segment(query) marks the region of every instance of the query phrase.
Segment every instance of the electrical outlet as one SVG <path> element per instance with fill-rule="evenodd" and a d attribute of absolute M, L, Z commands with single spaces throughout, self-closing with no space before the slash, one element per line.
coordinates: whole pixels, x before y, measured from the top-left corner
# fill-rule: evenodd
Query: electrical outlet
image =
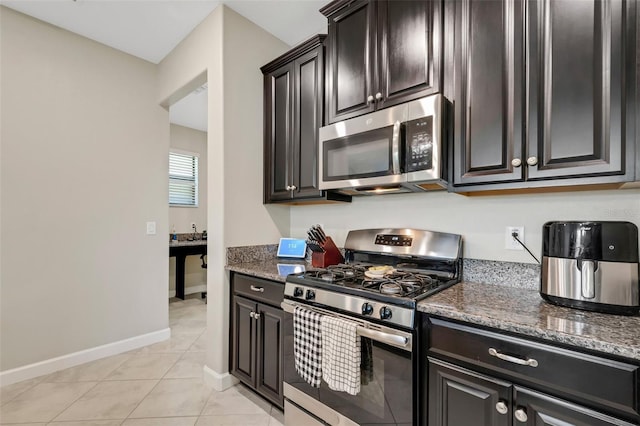
<path fill-rule="evenodd" d="M 524 243 L 524 226 L 507 226 L 505 229 L 505 249 L 510 250 L 524 250 L 523 246 L 511 235 L 515 232 L 517 235 L 519 240 Z"/>
<path fill-rule="evenodd" d="M 190 228 L 193 230 L 196 229 L 196 224 L 195 222 L 191 222 L 190 224 Z"/>

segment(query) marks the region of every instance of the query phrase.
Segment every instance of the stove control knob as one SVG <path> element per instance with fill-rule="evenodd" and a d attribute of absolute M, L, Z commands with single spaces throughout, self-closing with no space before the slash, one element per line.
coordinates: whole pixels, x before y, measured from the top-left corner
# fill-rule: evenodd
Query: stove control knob
<path fill-rule="evenodd" d="M 311 300 L 315 298 L 315 294 L 314 290 L 307 289 L 305 299 L 307 300 Z"/>
<path fill-rule="evenodd" d="M 392 316 L 392 310 L 385 306 L 379 309 L 380 319 L 390 319 Z"/>
<path fill-rule="evenodd" d="M 303 289 L 299 287 L 295 287 L 293 292 L 293 296 L 296 297 L 302 297 L 303 295 Z"/>
<path fill-rule="evenodd" d="M 364 303 L 362 306 L 361 310 L 363 315 L 371 315 L 373 312 L 373 307 L 372 305 L 368 303 Z"/>

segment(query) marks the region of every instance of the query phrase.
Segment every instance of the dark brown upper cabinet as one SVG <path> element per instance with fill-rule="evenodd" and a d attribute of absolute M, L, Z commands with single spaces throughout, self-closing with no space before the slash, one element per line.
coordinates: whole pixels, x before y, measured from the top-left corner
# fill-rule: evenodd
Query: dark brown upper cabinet
<path fill-rule="evenodd" d="M 323 121 L 324 65 L 324 35 L 318 35 L 298 46 L 261 68 L 264 78 L 264 203 L 285 202 L 350 201 L 350 197 L 318 190 L 317 181 L 317 156 L 318 130 Z"/>
<path fill-rule="evenodd" d="M 389 0 L 336 0 L 319 11 L 328 17 L 327 78 L 326 86 L 327 106 L 327 123 L 332 123 L 438 92 L 440 88 L 441 17 L 441 1 Z"/>
<path fill-rule="evenodd" d="M 463 0 L 455 3 L 455 28 L 454 85 L 455 113 L 454 150 L 456 154 L 454 164 L 454 184 L 490 183 L 522 180 L 524 167 L 520 167 L 523 145 L 523 124 L 524 118 L 523 93 L 524 84 L 523 65 L 523 23 L 524 1 L 478 0 Z"/>
<path fill-rule="evenodd" d="M 635 167 L 636 61 L 636 5 L 634 1 L 557 0 L 523 1 L 464 0 L 447 6 L 447 14 L 454 16 L 453 72 L 454 85 L 447 95 L 453 93 L 455 115 L 453 181 L 456 190 L 491 189 L 561 186 L 588 184 L 616 184 L 633 180 Z"/>
<path fill-rule="evenodd" d="M 633 146 L 635 142 L 635 74 L 636 6 L 634 1 L 594 1 L 549 0 L 529 2 L 529 116 L 528 149 L 526 161 L 529 179 L 543 179 L 563 177 L 605 175 L 620 175 L 619 181 L 628 172 L 633 173 Z"/>

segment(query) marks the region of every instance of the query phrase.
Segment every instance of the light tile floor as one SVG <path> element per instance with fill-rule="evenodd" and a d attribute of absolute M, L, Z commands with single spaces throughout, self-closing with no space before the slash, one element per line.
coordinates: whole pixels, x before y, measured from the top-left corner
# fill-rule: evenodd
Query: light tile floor
<path fill-rule="evenodd" d="M 206 305 L 199 297 L 183 300 L 173 299 L 169 305 L 169 316 L 172 333 L 169 340 L 123 354 L 117 355 L 0 388 L 0 425 L 17 424 L 31 426 L 207 426 L 230 425 L 283 426 L 283 413 L 241 385 L 236 386 L 223 392 L 217 392 L 203 384 L 203 369 L 205 358 Z"/>

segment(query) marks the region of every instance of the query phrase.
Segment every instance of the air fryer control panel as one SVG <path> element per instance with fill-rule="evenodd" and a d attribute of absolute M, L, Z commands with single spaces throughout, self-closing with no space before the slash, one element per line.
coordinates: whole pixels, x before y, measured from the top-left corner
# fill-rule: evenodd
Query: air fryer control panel
<path fill-rule="evenodd" d="M 587 221 L 583 222 L 550 222 L 545 224 L 543 228 L 543 256 L 563 258 L 600 260 L 604 261 L 637 263 L 639 259 L 638 248 L 638 229 L 633 223 L 627 222 Z"/>

